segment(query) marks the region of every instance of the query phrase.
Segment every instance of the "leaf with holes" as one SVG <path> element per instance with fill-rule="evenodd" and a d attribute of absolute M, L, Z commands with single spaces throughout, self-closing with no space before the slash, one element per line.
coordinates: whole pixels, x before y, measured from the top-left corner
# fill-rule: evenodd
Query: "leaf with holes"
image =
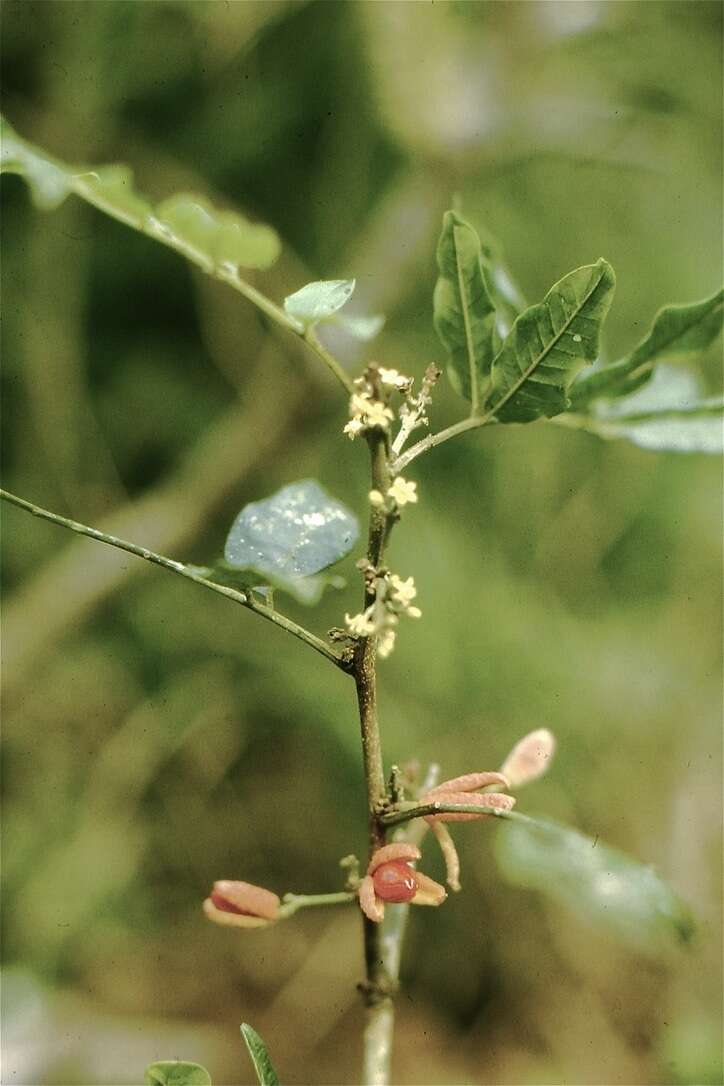
<path fill-rule="evenodd" d="M 724 318 L 724 290 L 719 290 L 710 297 L 700 302 L 687 305 L 669 305 L 659 311 L 647 336 L 628 356 L 576 382 L 571 391 L 572 409 L 577 410 L 602 397 L 615 398 L 628 395 L 650 381 L 655 366 L 659 363 L 690 361 L 694 356 L 709 347 L 721 331 Z"/>
<path fill-rule="evenodd" d="M 237 516 L 227 537 L 224 554 L 227 577 L 235 571 L 244 573 L 248 587 L 255 585 L 271 585 L 292 593 L 302 602 L 312 603 L 317 601 L 327 581 L 313 576 L 339 560 L 352 548 L 359 534 L 358 520 L 348 508 L 331 496 L 314 480 L 304 480 L 286 486 L 267 499 L 246 505 Z"/>
<path fill-rule="evenodd" d="M 493 362 L 491 371 L 492 387 L 485 404 L 485 412 L 504 422 L 529 422 L 541 417 L 552 417 L 565 411 L 569 407 L 568 389 L 581 368 L 598 356 L 600 330 L 611 303 L 615 286 L 615 277 L 612 267 L 602 258 L 596 264 L 579 268 L 570 273 L 552 287 L 542 302 L 527 309 L 517 317 L 510 332 Z"/>
<path fill-rule="evenodd" d="M 488 383 L 491 364 L 499 343 L 496 331 L 496 312 L 483 269 L 480 240 L 474 228 L 455 211 L 446 211 L 443 220 L 443 226 L 437 249 L 438 276 L 433 297 L 433 321 L 435 329 L 449 356 L 448 376 L 456 391 L 477 406 Z"/>

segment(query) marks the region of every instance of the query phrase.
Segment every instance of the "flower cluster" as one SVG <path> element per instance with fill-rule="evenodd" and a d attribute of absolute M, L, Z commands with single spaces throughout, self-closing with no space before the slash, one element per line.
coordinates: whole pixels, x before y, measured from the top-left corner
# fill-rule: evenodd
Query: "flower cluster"
<path fill-rule="evenodd" d="M 376 571 L 363 560 L 365 576 L 374 593 L 375 599 L 363 612 L 353 615 L 345 614 L 345 623 L 350 634 L 354 637 L 363 637 L 378 636 L 377 651 L 381 658 L 387 658 L 394 648 L 399 617 L 404 614 L 412 618 L 420 618 L 422 612 L 412 601 L 417 597 L 417 591 L 413 576 L 403 580 L 399 575 L 385 571 Z"/>
<path fill-rule="evenodd" d="M 411 379 L 405 377 L 396 371 L 378 367 L 373 370 L 369 370 L 354 382 L 355 389 L 350 400 L 350 419 L 343 431 L 352 439 L 372 429 L 389 430 L 389 425 L 396 417 L 388 402 L 390 394 L 393 390 L 403 391 L 411 386 Z"/>
<path fill-rule="evenodd" d="M 400 427 L 392 445 L 392 451 L 397 455 L 413 430 L 429 423 L 425 410 L 430 403 L 432 389 L 441 372 L 433 365 L 429 366 L 424 374 L 419 394 L 413 394 L 413 379 L 393 369 L 372 365 L 354 384 L 354 391 L 350 400 L 350 419 L 343 430 L 352 440 L 372 429 L 388 431 L 396 416 L 390 404 L 395 392 L 404 398 L 398 410 Z"/>
<path fill-rule="evenodd" d="M 360 882 L 358 892 L 360 906 L 366 917 L 377 924 L 384 919 L 385 903 L 408 903 L 418 905 L 439 906 L 447 896 L 445 888 L 412 866 L 422 856 L 418 847 L 408 842 L 395 842 L 377 849 L 372 856 L 365 876 Z"/>

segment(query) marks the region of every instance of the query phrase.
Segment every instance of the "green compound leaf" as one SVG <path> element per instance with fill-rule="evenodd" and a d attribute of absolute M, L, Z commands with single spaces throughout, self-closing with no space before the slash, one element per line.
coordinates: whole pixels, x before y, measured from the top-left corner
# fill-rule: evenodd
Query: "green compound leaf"
<path fill-rule="evenodd" d="M 145 1086 L 211 1086 L 212 1080 L 207 1070 L 199 1064 L 186 1061 L 159 1061 L 149 1065 L 146 1069 L 144 1079 Z"/>
<path fill-rule="evenodd" d="M 448 375 L 454 389 L 477 407 L 483 387 L 487 386 L 492 361 L 499 344 L 496 329 L 496 310 L 490 294 L 483 269 L 480 240 L 474 228 L 455 211 L 447 211 L 443 218 L 443 226 L 437 249 L 438 277 L 433 296 L 433 321 L 435 329 L 449 356 Z"/>
<path fill-rule="evenodd" d="M 355 279 L 345 280 L 316 281 L 308 284 L 284 299 L 284 310 L 304 331 L 319 323 L 332 319 L 338 310 L 349 301 L 355 288 Z"/>
<path fill-rule="evenodd" d="M 571 390 L 572 409 L 577 410 L 602 397 L 615 398 L 628 395 L 641 387 L 650 380 L 655 366 L 659 363 L 689 361 L 698 353 L 708 348 L 721 331 L 724 318 L 724 290 L 719 290 L 710 297 L 700 302 L 687 305 L 669 305 L 659 311 L 647 336 L 629 355 L 609 366 L 605 367 L 577 382 Z"/>
<path fill-rule="evenodd" d="M 257 1032 L 247 1023 L 243 1023 L 240 1028 L 255 1070 L 260 1086 L 280 1086 L 280 1080 L 270 1058 L 265 1044 Z"/>
<path fill-rule="evenodd" d="M 491 367 L 492 388 L 484 410 L 502 422 L 529 422 L 543 416 L 552 417 L 565 411 L 569 407 L 568 389 L 580 369 L 598 356 L 600 330 L 611 303 L 615 286 L 615 277 L 612 267 L 602 258 L 596 264 L 582 267 L 571 272 L 553 286 L 542 302 L 527 309 L 518 317 Z"/>
<path fill-rule="evenodd" d="M 724 451 L 724 400 L 705 397 L 699 378 L 691 372 L 660 364 L 651 379 L 634 394 L 616 400 L 600 400 L 592 404 L 588 415 L 571 414 L 564 417 L 565 424 L 588 430 L 604 438 L 624 438 L 643 448 L 658 451 L 693 452 L 720 454 Z"/>
<path fill-rule="evenodd" d="M 263 224 L 253 224 L 238 212 L 219 210 L 203 197 L 183 193 L 170 197 L 155 208 L 150 201 L 135 191 L 132 171 L 126 165 L 110 165 L 91 170 L 73 168 L 52 158 L 16 134 L 6 121 L 2 124 L 2 171 L 22 175 L 30 187 L 33 200 L 38 207 L 47 210 L 57 207 L 71 192 L 107 214 L 180 252 L 208 272 L 215 272 L 233 282 L 238 267 L 253 269 L 267 269 L 278 257 L 280 250 L 279 238 L 273 229 Z"/>
<path fill-rule="evenodd" d="M 286 486 L 267 499 L 246 505 L 237 516 L 227 537 L 224 554 L 227 575 L 239 570 L 246 578 L 248 587 L 271 585 L 292 593 L 300 602 L 313 603 L 317 601 L 326 583 L 325 579 L 313 576 L 339 560 L 350 551 L 359 535 L 358 520 L 348 508 L 331 496 L 314 480 L 304 480 Z"/>
<path fill-rule="evenodd" d="M 629 947 L 645 954 L 657 956 L 692 939 L 694 927 L 690 911 L 651 867 L 641 865 L 624 854 L 574 830 L 549 820 L 534 819 L 519 815 L 506 818 L 498 832 L 495 848 L 497 861 L 505 878 L 515 885 L 540 892 L 576 914 L 584 922 L 607 929 Z"/>

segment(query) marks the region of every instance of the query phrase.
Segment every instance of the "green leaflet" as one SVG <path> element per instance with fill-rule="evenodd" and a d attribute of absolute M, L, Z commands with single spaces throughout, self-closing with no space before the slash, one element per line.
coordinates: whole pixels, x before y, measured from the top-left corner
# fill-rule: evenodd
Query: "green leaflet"
<path fill-rule="evenodd" d="M 318 323 L 330 320 L 336 313 L 351 297 L 355 288 L 355 279 L 310 282 L 284 299 L 284 310 L 304 331 Z"/>
<path fill-rule="evenodd" d="M 491 372 L 492 386 L 485 404 L 485 412 L 503 422 L 529 422 L 543 416 L 552 417 L 565 411 L 569 406 L 568 389 L 582 366 L 598 357 L 600 329 L 610 306 L 615 286 L 615 274 L 606 260 L 599 259 L 596 264 L 582 267 L 571 272 L 552 287 L 542 302 L 527 309 L 517 318 L 501 349 L 493 361 Z"/>
<path fill-rule="evenodd" d="M 455 211 L 447 211 L 443 218 L 443 226 L 437 249 L 439 275 L 433 295 L 433 321 L 435 329 L 449 356 L 448 375 L 455 390 L 470 401 L 475 411 L 481 399 L 481 387 L 487 387 L 491 364 L 499 343 L 496 331 L 496 310 L 484 275 L 480 241 L 474 228 Z"/>
<path fill-rule="evenodd" d="M 145 1086 L 211 1086 L 212 1080 L 207 1070 L 201 1065 L 186 1061 L 159 1061 L 149 1065 L 146 1069 L 144 1079 Z"/>
<path fill-rule="evenodd" d="M 268 585 L 291 593 L 302 603 L 315 604 L 331 579 L 315 575 L 341 559 L 353 546 L 359 534 L 359 524 L 353 513 L 330 495 L 314 480 L 304 480 L 283 487 L 269 498 L 246 505 L 235 519 L 225 542 L 225 565 L 212 571 L 212 579 L 243 588 Z"/>
<path fill-rule="evenodd" d="M 699 378 L 692 372 L 663 364 L 656 368 L 652 378 L 636 392 L 626 397 L 610 400 L 602 399 L 591 405 L 591 414 L 568 414 L 562 421 L 567 425 L 585 429 L 604 438 L 624 438 L 643 448 L 660 451 L 693 452 L 720 454 L 724 451 L 724 400 L 706 397 Z"/>
<path fill-rule="evenodd" d="M 57 207 L 71 192 L 112 217 L 146 234 L 176 250 L 206 270 L 235 275 L 237 267 L 260 269 L 269 267 L 279 256 L 280 243 L 276 232 L 270 226 L 252 223 L 238 212 L 218 210 L 202 197 L 184 193 L 172 196 L 154 208 L 150 201 L 135 191 L 132 170 L 124 165 L 110 165 L 91 170 L 75 169 L 54 159 L 18 136 L 4 120 L 2 126 L 2 171 L 19 174 L 29 185 L 35 205 L 47 211 Z"/>
<path fill-rule="evenodd" d="M 647 336 L 628 356 L 590 375 L 575 384 L 570 392 L 574 411 L 601 397 L 613 398 L 627 395 L 648 382 L 657 363 L 686 361 L 709 346 L 720 332 L 724 318 L 724 290 L 719 290 L 710 297 L 700 302 L 687 305 L 668 305 L 658 312 Z"/>
<path fill-rule="evenodd" d="M 257 1032 L 247 1023 L 243 1023 L 240 1028 L 255 1070 L 260 1086 L 280 1086 L 280 1081 L 270 1058 L 265 1044 Z"/>
<path fill-rule="evenodd" d="M 689 910 L 652 868 L 638 863 L 619 851 L 553 821 L 511 814 L 503 822 L 495 843 L 496 858 L 504 876 L 515 885 L 538 891 L 575 913 L 585 922 L 606 928 L 627 945 L 641 953 L 657 956 L 689 941 L 695 928 Z"/>

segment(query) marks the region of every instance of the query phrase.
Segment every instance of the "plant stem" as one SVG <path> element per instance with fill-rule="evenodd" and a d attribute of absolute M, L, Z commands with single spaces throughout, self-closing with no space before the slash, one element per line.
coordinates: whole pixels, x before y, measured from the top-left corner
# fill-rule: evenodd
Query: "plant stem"
<path fill-rule="evenodd" d="M 524 817 L 509 811 L 493 808 L 483 808 L 479 805 L 465 804 L 453 804 L 442 802 L 431 802 L 423 804 L 416 804 L 383 813 L 378 816 L 378 820 L 386 827 L 390 827 L 400 825 L 415 819 L 437 814 L 448 813 L 461 813 L 474 814 L 480 817 L 519 818 Z"/>
<path fill-rule="evenodd" d="M 391 468 L 394 474 L 398 474 L 411 462 L 423 453 L 469 430 L 483 426 L 491 421 L 491 413 L 478 416 L 470 416 L 434 434 L 431 434 L 412 445 L 407 451 L 403 453 L 392 463 Z"/>
<path fill-rule="evenodd" d="M 367 1086 L 385 1086 L 389 1082 L 392 1040 L 394 1021 L 393 992 L 396 978 L 391 977 L 386 966 L 381 926 L 364 917 L 364 936 L 366 979 L 363 987 L 367 1008 L 363 1045 L 364 1049 L 362 1082 Z M 385 830 L 378 817 L 386 792 L 377 707 L 376 676 L 376 635 L 359 640 L 354 655 L 353 668 L 358 698 L 367 799 L 370 855 L 385 843 Z M 371 463 L 371 487 L 385 494 L 391 480 L 388 459 L 387 434 L 375 428 L 368 435 Z M 370 506 L 370 517 L 367 556 L 370 565 L 377 570 L 382 560 L 391 522 L 387 514 L 375 506 Z M 376 585 L 373 577 L 366 577 L 364 607 L 369 607 L 376 599 Z"/>
<path fill-rule="evenodd" d="M 0 498 L 13 504 L 38 517 L 95 540 L 123 550 L 186 578 L 232 600 L 268 620 L 305 643 L 346 672 L 350 670 L 350 665 L 321 639 L 292 620 L 259 601 L 250 593 L 245 593 L 210 580 L 188 566 L 143 547 L 49 511 L 0 488 Z"/>
<path fill-rule="evenodd" d="M 348 891 L 342 891 L 333 893 L 314 895 L 306 895 L 286 894 L 279 911 L 279 919 L 287 919 L 293 915 L 299 910 L 305 908 L 326 906 L 344 904 L 348 904 L 356 900 L 356 894 Z"/>

